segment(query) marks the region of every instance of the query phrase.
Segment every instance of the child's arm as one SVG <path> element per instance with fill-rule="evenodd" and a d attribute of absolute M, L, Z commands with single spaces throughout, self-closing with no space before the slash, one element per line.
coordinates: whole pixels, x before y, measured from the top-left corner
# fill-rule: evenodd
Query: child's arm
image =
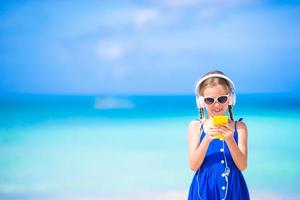
<path fill-rule="evenodd" d="M 232 156 L 234 162 L 238 168 L 242 171 L 246 169 L 247 167 L 247 137 L 248 133 L 247 132 L 247 128 L 246 124 L 242 122 L 238 122 L 237 124 L 238 138 L 238 144 L 236 143 L 232 134 L 228 137 L 225 136 L 225 139 Z"/>
<path fill-rule="evenodd" d="M 201 133 L 200 130 L 199 122 L 195 121 L 191 121 L 188 128 L 188 153 L 189 165 L 190 167 L 193 171 L 197 171 L 200 167 L 203 162 L 207 149 L 211 140 L 210 138 L 204 137 L 201 143 L 200 142 Z"/>

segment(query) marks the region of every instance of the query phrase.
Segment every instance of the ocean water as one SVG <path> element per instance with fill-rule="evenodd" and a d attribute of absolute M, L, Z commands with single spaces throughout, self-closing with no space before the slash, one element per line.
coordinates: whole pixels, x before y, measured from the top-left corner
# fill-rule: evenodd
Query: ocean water
<path fill-rule="evenodd" d="M 2 95 L 0 102 L 0 199 L 54 199 L 65 196 L 86 196 L 90 195 L 99 197 L 120 196 L 135 194 L 159 193 L 177 191 L 187 192 L 194 173 L 189 169 L 187 157 L 187 127 L 189 122 L 199 116 L 194 101 L 194 96 L 78 96 L 32 95 Z M 248 94 L 238 96 L 238 102 L 234 110 L 235 119 L 242 117 L 248 128 L 248 168 L 243 172 L 250 191 L 268 191 L 276 194 L 291 195 L 300 195 L 300 144 L 300 94 Z"/>

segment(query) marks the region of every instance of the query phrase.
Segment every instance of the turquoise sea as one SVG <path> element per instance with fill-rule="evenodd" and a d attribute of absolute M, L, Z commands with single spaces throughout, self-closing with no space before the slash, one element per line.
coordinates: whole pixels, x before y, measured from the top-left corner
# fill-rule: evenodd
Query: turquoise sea
<path fill-rule="evenodd" d="M 0 199 L 64 199 L 64 197 L 95 197 L 95 199 L 114 197 L 122 199 L 130 195 L 143 195 L 152 193 L 179 192 L 185 194 L 189 188 L 193 173 L 188 166 L 187 153 L 187 127 L 190 121 L 198 117 L 198 112 L 192 95 L 182 96 L 109 96 L 105 95 L 93 96 L 30 95 L 25 94 L 1 95 L 0 107 Z M 300 114 L 300 94 L 244 94 L 238 95 L 237 105 L 234 109 L 235 120 L 241 117 L 248 127 L 249 156 L 248 167 L 243 173 L 251 193 L 264 192 L 296 199 L 300 196 Z"/>

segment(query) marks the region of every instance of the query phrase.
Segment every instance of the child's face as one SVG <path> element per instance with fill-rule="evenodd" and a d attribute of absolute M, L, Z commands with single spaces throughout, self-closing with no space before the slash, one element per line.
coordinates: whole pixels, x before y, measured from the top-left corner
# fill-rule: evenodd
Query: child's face
<path fill-rule="evenodd" d="M 209 116 L 221 115 L 225 115 L 226 111 L 228 107 L 228 102 L 229 104 L 228 98 L 226 102 L 222 104 L 217 101 L 216 101 L 212 104 L 211 105 L 205 104 L 206 109 Z M 225 88 L 221 85 L 216 85 L 216 86 L 204 88 L 203 94 L 204 98 L 207 97 L 212 97 L 216 99 L 221 96 L 229 94 Z"/>

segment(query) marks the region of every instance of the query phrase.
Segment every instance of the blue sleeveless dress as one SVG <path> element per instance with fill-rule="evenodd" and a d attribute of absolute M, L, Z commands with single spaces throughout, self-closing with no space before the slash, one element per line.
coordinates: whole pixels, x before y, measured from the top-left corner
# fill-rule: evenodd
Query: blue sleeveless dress
<path fill-rule="evenodd" d="M 224 140 L 214 139 L 210 143 L 208 148 L 203 162 L 200 168 L 196 172 L 191 183 L 188 196 L 188 200 L 244 200 L 250 200 L 248 189 L 245 181 L 243 176 L 241 172 L 236 166 L 231 156 L 228 146 Z M 238 140 L 238 135 L 235 122 L 234 138 L 237 143 Z M 203 131 L 201 135 L 200 142 L 203 140 L 205 133 L 203 129 L 203 123 L 201 127 Z M 238 120 L 241 121 L 242 119 Z"/>

